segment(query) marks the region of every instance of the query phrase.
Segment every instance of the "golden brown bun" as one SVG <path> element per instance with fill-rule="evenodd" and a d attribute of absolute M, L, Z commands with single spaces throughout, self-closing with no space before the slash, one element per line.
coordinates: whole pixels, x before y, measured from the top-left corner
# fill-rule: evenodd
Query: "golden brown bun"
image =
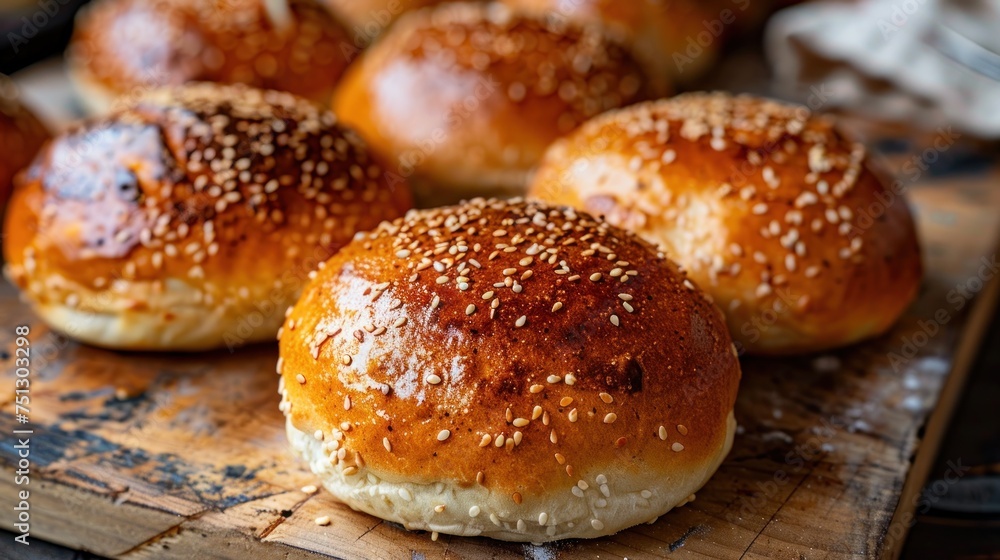
<path fill-rule="evenodd" d="M 96 113 L 110 109 L 116 97 L 128 94 L 124 107 L 151 88 L 195 81 L 248 84 L 260 88 L 288 91 L 321 103 L 327 103 L 337 82 L 353 56 L 349 32 L 316 0 L 101 0 L 80 12 L 69 51 L 71 75 L 88 108 Z"/>
<path fill-rule="evenodd" d="M 17 89 L 7 76 L 0 75 L 0 221 L 11 192 L 14 175 L 29 164 L 32 159 L 50 135 L 47 129 L 30 110 L 21 103 Z"/>
<path fill-rule="evenodd" d="M 741 1 L 729 6 L 723 5 L 714 10 L 702 0 L 502 0 L 506 5 L 537 17 L 547 15 L 575 22 L 604 24 L 625 36 L 650 78 L 655 92 L 662 96 L 668 93 L 676 83 L 690 83 L 703 75 L 716 60 L 721 49 L 727 25 L 724 21 L 735 20 Z"/>
<path fill-rule="evenodd" d="M 516 16 L 501 5 L 448 4 L 407 14 L 348 70 L 334 100 L 334 111 L 363 135 L 376 150 L 393 156 L 391 170 L 405 177 L 413 176 L 419 205 L 431 206 L 484 194 L 523 194 L 528 174 L 552 141 L 602 111 L 634 102 L 645 94 L 642 73 L 626 51 L 597 26 L 578 27 Z"/>
<path fill-rule="evenodd" d="M 350 506 L 416 529 L 533 542 L 606 535 L 655 518 L 686 500 L 708 480 L 730 448 L 735 423 L 731 417 L 741 370 L 720 313 L 672 263 L 639 238 L 569 208 L 533 202 L 476 199 L 461 205 L 412 213 L 357 239 L 321 267 L 289 315 L 279 336 L 283 404 L 294 449 L 307 458 L 330 492 Z"/>
<path fill-rule="evenodd" d="M 198 84 L 150 93 L 132 107 L 74 129 L 49 143 L 28 171 L 21 175 L 6 219 L 6 273 L 50 326 L 78 339 L 100 346 L 128 349 L 201 349 L 264 340 L 275 336 L 285 308 L 295 300 L 310 271 L 352 238 L 355 232 L 399 216 L 412 205 L 406 183 L 392 184 L 355 134 L 339 126 L 331 112 L 288 93 L 258 90 L 243 86 Z"/>
<path fill-rule="evenodd" d="M 921 257 L 911 213 L 904 197 L 862 147 L 839 131 L 831 118 L 813 115 L 806 108 L 752 97 L 697 93 L 604 114 L 550 149 L 535 178 L 531 195 L 589 211 L 663 246 L 726 312 L 730 329 L 738 344 L 755 353 L 778 354 L 816 351 L 845 345 L 886 332 L 915 297 L 922 277 Z"/>

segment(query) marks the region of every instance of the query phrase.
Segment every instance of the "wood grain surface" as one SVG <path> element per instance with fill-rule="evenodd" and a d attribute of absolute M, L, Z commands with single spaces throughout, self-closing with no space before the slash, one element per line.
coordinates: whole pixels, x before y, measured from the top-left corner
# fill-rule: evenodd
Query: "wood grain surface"
<path fill-rule="evenodd" d="M 317 482 L 289 453 L 278 405 L 275 344 L 204 354 L 169 355 L 116 353 L 80 345 L 49 332 L 5 283 L 0 283 L 0 497 L 3 528 L 12 528 L 16 455 L 12 429 L 32 428 L 31 441 L 31 536 L 114 558 L 415 558 L 822 558 L 895 557 L 911 524 L 918 495 L 997 295 L 997 283 L 974 280 L 995 257 L 1000 236 L 1000 171 L 961 142 L 938 151 L 933 163 L 922 160 L 935 138 L 882 143 L 896 152 L 892 157 L 916 206 L 928 273 L 920 298 L 893 332 L 880 339 L 830 354 L 787 359 L 746 359 L 736 417 L 741 426 L 732 453 L 694 502 L 647 524 L 604 539 L 537 546 L 442 536 L 435 543 L 427 533 L 413 533 L 342 506 L 323 491 L 310 496 L 300 488 Z M 19 425 L 14 418 L 14 326 L 31 325 L 31 424 Z M 319 528 L 313 520 L 322 514 L 332 517 L 331 525 Z"/>

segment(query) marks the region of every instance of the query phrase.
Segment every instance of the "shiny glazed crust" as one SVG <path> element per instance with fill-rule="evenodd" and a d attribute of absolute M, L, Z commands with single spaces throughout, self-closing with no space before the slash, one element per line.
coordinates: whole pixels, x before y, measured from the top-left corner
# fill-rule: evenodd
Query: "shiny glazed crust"
<path fill-rule="evenodd" d="M 813 115 L 805 108 L 752 97 L 698 93 L 635 106 L 601 116 L 549 150 L 530 188 L 532 196 L 589 211 L 663 246 L 713 298 L 726 313 L 732 336 L 750 352 L 765 354 L 811 352 L 849 344 L 884 333 L 916 297 L 922 276 L 921 258 L 913 220 L 906 199 L 864 147 L 841 133 L 830 118 Z"/>
<path fill-rule="evenodd" d="M 548 20 L 517 16 L 501 5 L 449 4 L 409 13 L 400 20 L 348 70 L 334 98 L 334 110 L 378 151 L 392 156 L 392 170 L 405 177 L 413 177 L 419 205 L 429 206 L 487 194 L 523 194 L 528 174 L 552 141 L 602 111 L 636 102 L 646 94 L 644 77 L 627 50 L 600 27 L 567 25 Z"/>
<path fill-rule="evenodd" d="M 95 112 L 108 111 L 118 96 L 129 96 L 122 106 L 127 106 L 148 90 L 160 86 L 177 85 L 191 81 L 242 83 L 261 88 L 287 91 L 321 103 L 327 103 L 341 75 L 356 53 L 343 47 L 351 45 L 350 33 L 316 0 L 286 0 L 287 12 L 270 7 L 283 5 L 269 0 L 101 0 L 84 9 L 79 15 L 68 53 L 71 75 L 87 107 Z"/>
<path fill-rule="evenodd" d="M 7 274 L 51 326 L 74 337 L 101 346 L 134 349 L 199 349 L 267 339 L 274 336 L 285 308 L 295 300 L 310 271 L 353 237 L 354 233 L 403 214 L 412 204 L 406 183 L 392 183 L 357 136 L 338 125 L 330 111 L 286 93 L 235 86 L 200 84 L 153 92 L 128 109 L 81 126 L 53 140 L 20 179 L 5 223 Z"/>
<path fill-rule="evenodd" d="M 731 416 L 741 370 L 720 313 L 671 262 L 637 237 L 571 209 L 532 202 L 476 199 L 460 206 L 414 212 L 355 240 L 320 268 L 287 319 L 279 336 L 282 403 L 292 443 L 333 494 L 353 507 L 418 529 L 532 542 L 605 535 L 651 520 L 682 503 L 708 480 L 730 448 L 735 424 Z"/>

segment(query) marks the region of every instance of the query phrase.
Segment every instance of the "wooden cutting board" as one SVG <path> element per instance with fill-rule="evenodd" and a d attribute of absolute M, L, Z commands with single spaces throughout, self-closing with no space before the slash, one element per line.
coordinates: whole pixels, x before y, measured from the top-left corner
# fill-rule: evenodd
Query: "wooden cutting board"
<path fill-rule="evenodd" d="M 893 332 L 881 339 L 826 355 L 787 359 L 743 359 L 744 375 L 736 412 L 741 429 L 730 456 L 694 502 L 647 524 L 604 539 L 535 546 L 442 536 L 435 543 L 427 533 L 413 533 L 337 504 L 325 491 L 310 495 L 300 489 L 317 481 L 288 452 L 276 391 L 275 345 L 262 345 L 237 351 L 181 355 L 116 353 L 79 345 L 52 333 L 19 301 L 10 285 L 0 282 L 0 516 L 4 528 L 12 528 L 17 458 L 13 429 L 30 429 L 30 536 L 116 558 L 380 558 L 815 558 L 896 557 L 913 520 L 919 494 L 997 296 L 998 282 L 980 283 L 977 275 L 993 266 L 1000 237 L 1000 166 L 976 157 L 964 142 L 925 152 L 939 136 L 886 144 L 917 208 L 928 273 L 920 298 Z M 15 325 L 29 325 L 31 354 L 30 423 L 18 424 L 14 409 Z M 332 517 L 331 525 L 319 528 L 313 520 L 322 514 Z M 955 476 L 962 476 L 964 467 L 956 457 Z"/>

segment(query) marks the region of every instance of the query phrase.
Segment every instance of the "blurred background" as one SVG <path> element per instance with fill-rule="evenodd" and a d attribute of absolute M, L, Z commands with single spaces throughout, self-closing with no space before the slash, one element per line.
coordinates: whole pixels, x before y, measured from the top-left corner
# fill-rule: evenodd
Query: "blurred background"
<path fill-rule="evenodd" d="M 723 89 L 764 94 L 801 102 L 813 109 L 840 112 L 848 118 L 878 122 L 877 148 L 888 155 L 911 150 L 922 136 L 912 130 L 931 131 L 941 126 L 954 127 L 969 139 L 961 148 L 947 151 L 930 167 L 931 174 L 954 173 L 989 165 L 997 156 L 996 138 L 1000 135 L 1000 2 L 980 0 L 945 1 L 907 0 L 796 3 L 755 0 L 715 0 L 699 4 L 705 14 L 674 47 L 680 89 Z M 949 429 L 927 487 L 931 488 L 955 460 L 970 468 L 970 475 L 921 503 L 902 555 L 907 559 L 1000 558 L 1000 321 L 994 320 Z M 82 115 L 82 109 L 65 86 L 61 56 L 71 35 L 74 15 L 87 0 L 0 0 L 0 73 L 12 75 L 21 87 L 26 101 L 57 129 L 66 120 Z M 0 558 L 92 558 L 87 554 L 38 543 L 29 547 L 0 548 Z M 341 10 L 350 11 L 349 0 L 327 0 Z"/>

